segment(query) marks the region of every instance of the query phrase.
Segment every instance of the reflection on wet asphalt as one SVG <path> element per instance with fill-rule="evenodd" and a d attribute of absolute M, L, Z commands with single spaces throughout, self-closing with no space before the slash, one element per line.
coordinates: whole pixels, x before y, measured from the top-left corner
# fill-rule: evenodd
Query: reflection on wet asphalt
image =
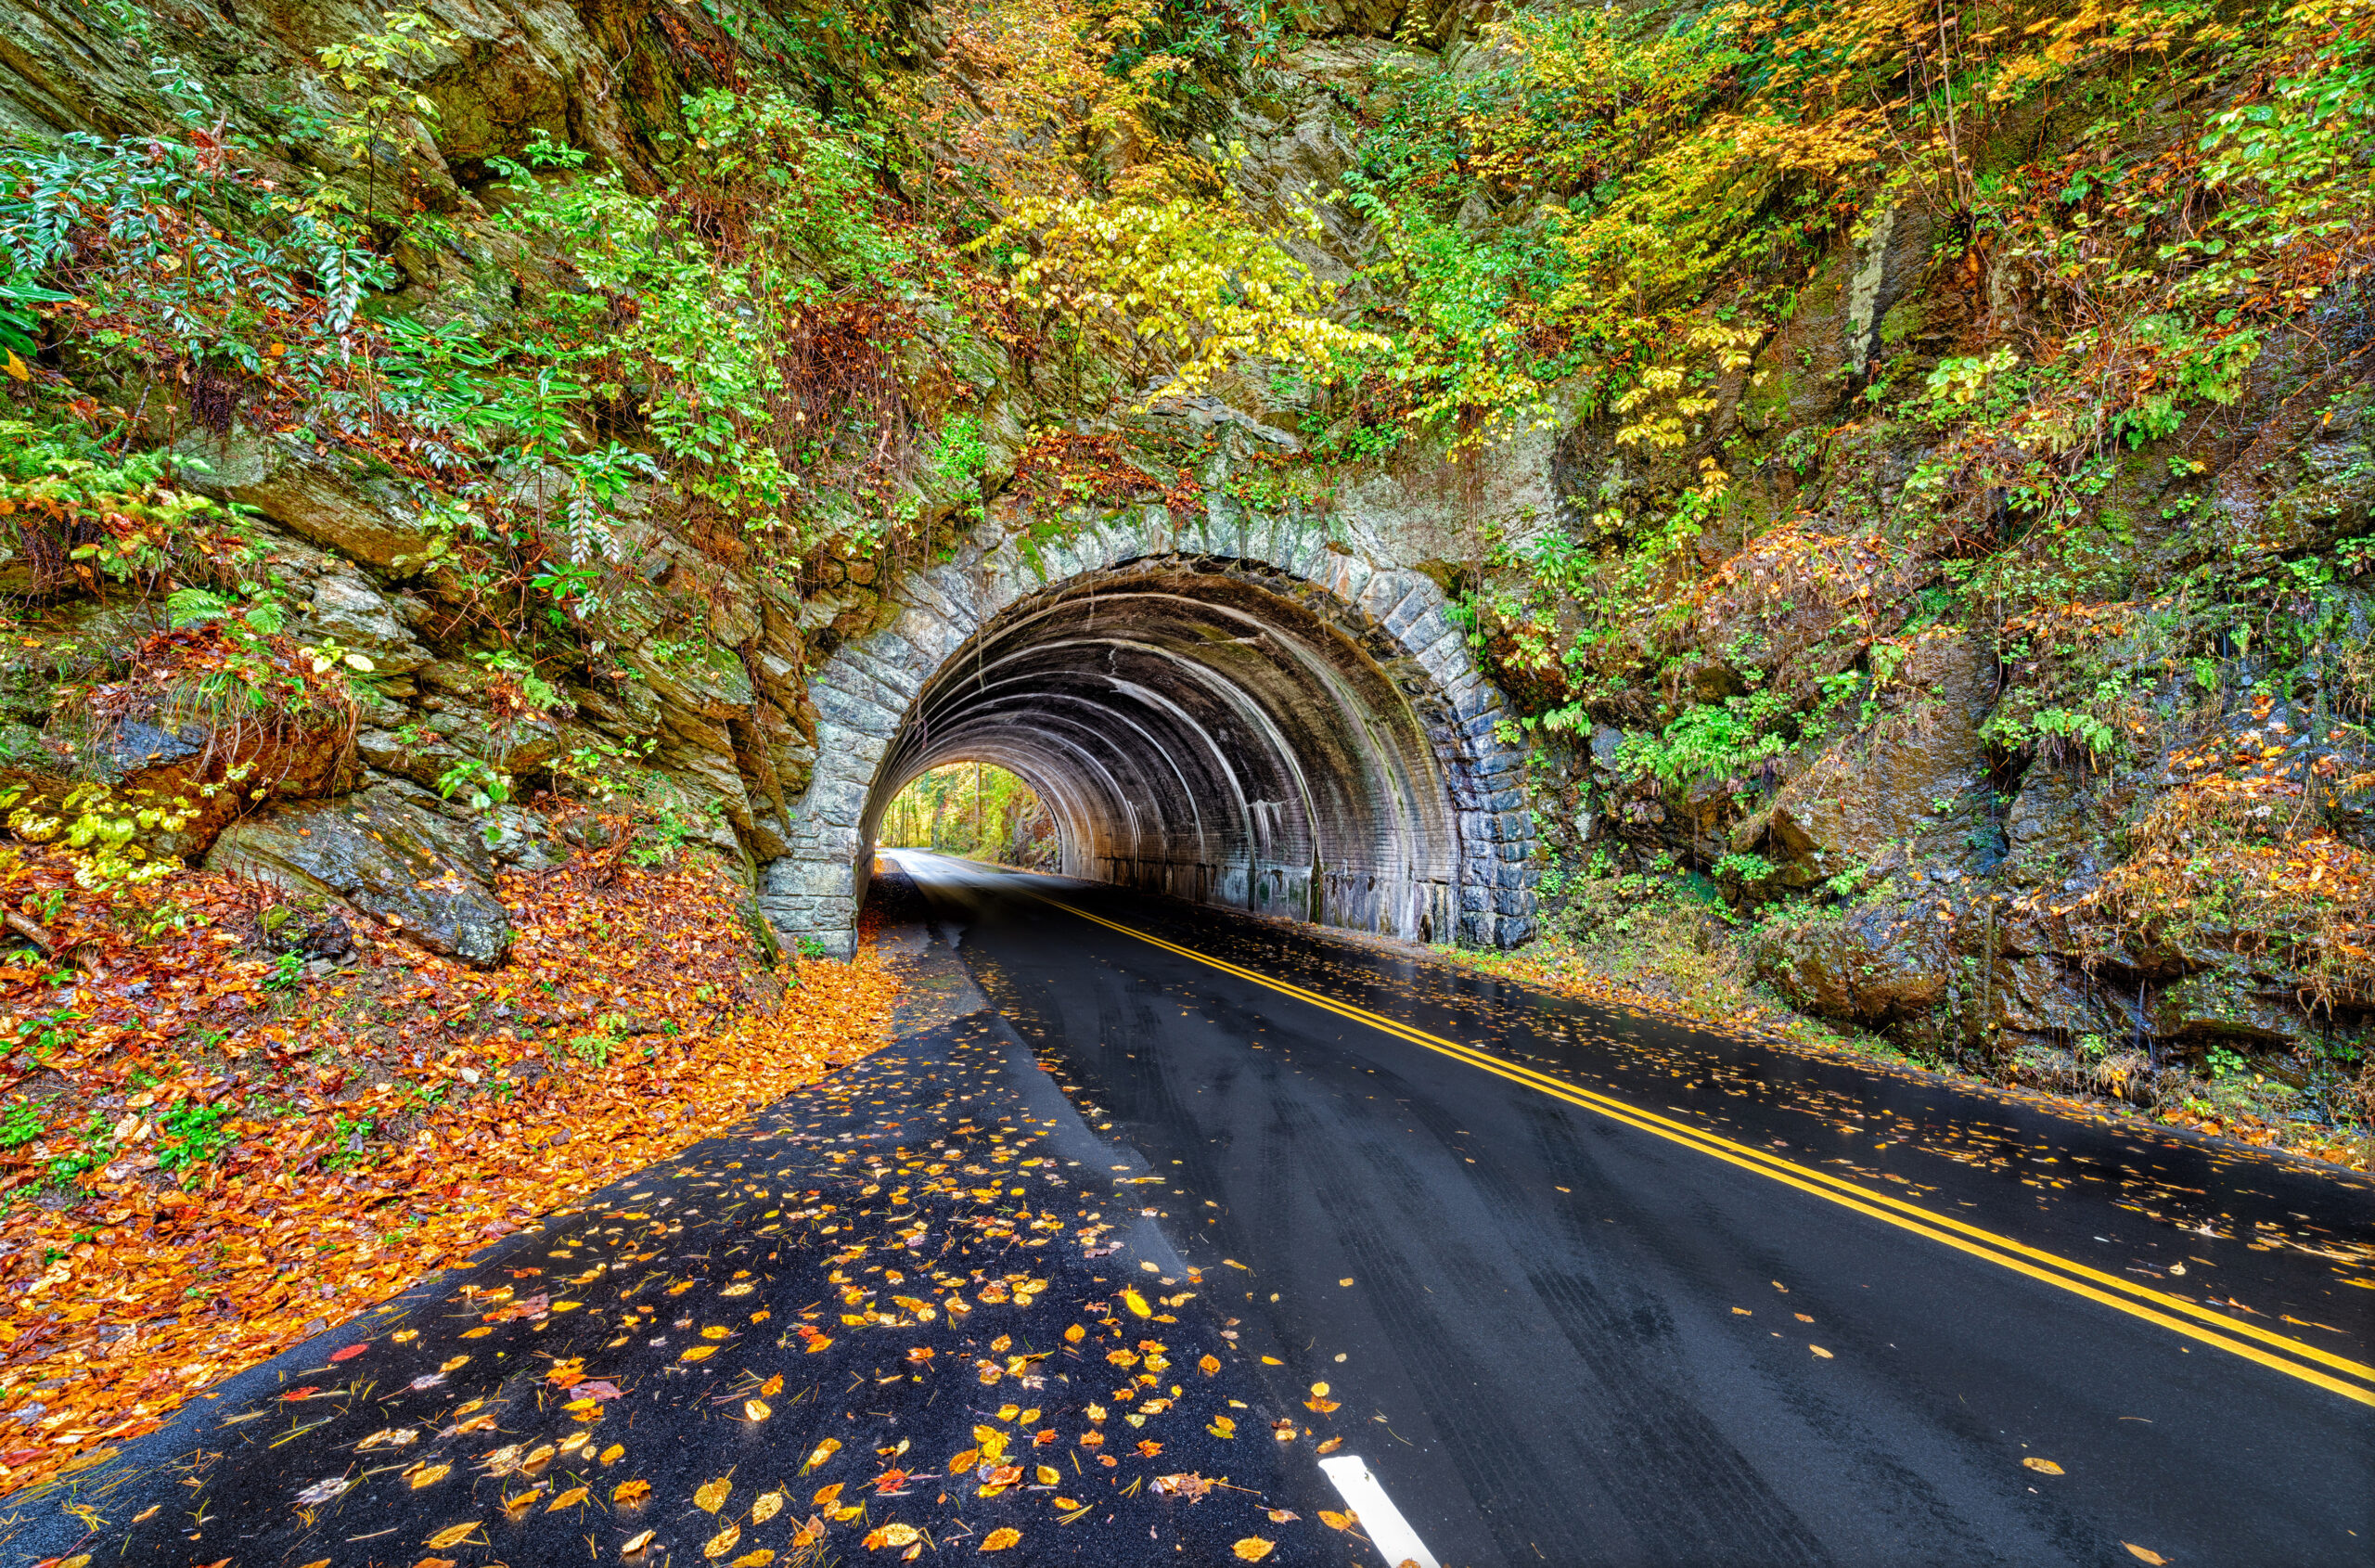
<path fill-rule="evenodd" d="M 1062 911 L 1045 897 L 1426 1031 L 2142 1286 L 2224 1324 L 2256 1324 L 2349 1363 L 2375 1363 L 2375 1209 L 2366 1179 L 2135 1122 L 2070 1116 L 2020 1097 L 1693 1030 L 1643 1013 L 1540 995 L 1383 947 L 1085 884 L 903 855 L 986 992 L 1085 1113 L 1163 1175 L 1175 1239 L 1287 1386 L 1321 1374 L 1374 1429 L 1368 1462 L 1444 1562 L 2137 1562 L 2131 1544 L 2182 1563 L 2366 1563 L 2375 1558 L 2375 1411 L 2338 1393 L 1865 1215 Z"/>
<path fill-rule="evenodd" d="M 12 1562 L 87 1552 L 94 1562 L 289 1564 L 800 1563 L 1011 1549 L 1015 1562 L 1234 1562 L 1239 1542 L 1271 1542 L 1270 1562 L 1347 1562 L 1361 1543 L 1319 1523 L 1318 1416 L 1267 1394 L 1202 1279 L 1165 1242 L 1139 1162 L 1089 1133 L 944 950 L 893 932 L 909 983 L 897 1043 L 832 1079 L 498 1244 L 475 1262 L 231 1382 L 58 1497 L 18 1508 L 0 1556 Z"/>

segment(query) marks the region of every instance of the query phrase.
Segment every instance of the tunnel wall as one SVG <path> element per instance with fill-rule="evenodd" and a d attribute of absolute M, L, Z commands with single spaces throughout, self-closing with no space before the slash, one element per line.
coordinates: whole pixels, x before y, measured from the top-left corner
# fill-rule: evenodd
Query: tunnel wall
<path fill-rule="evenodd" d="M 990 530 L 958 560 L 907 574 L 890 625 L 841 647 L 813 679 L 819 760 L 792 822 L 792 852 L 761 868 L 760 909 L 781 934 L 849 952 L 880 813 L 900 786 L 937 762 L 974 757 L 1009 768 L 1039 789 L 1056 816 L 1066 872 L 1213 904 L 1440 942 L 1508 946 L 1533 934 L 1532 825 L 1517 791 L 1522 755 L 1494 738 L 1502 700 L 1475 672 L 1433 580 L 1350 551 L 1314 520 L 1256 520 L 1181 526 L 1162 508 L 1088 523 L 1053 546 Z"/>

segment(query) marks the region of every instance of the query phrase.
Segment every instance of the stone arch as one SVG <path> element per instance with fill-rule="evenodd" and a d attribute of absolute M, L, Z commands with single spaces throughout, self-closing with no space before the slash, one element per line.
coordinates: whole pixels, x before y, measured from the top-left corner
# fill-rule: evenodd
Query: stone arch
<path fill-rule="evenodd" d="M 1502 699 L 1474 670 L 1437 584 L 1421 572 L 1377 563 L 1330 539 L 1317 521 L 1280 519 L 1180 528 L 1159 508 L 1087 522 L 1058 544 L 1010 533 L 900 582 L 890 623 L 839 649 L 813 678 L 817 765 L 790 825 L 791 851 L 761 868 L 760 909 L 781 933 L 849 952 L 881 813 L 899 789 L 931 765 L 973 758 L 1005 766 L 1033 785 L 1056 817 L 1065 872 L 1215 904 L 1426 940 L 1507 946 L 1533 934 L 1532 826 L 1517 793 L 1521 755 L 1495 737 Z"/>

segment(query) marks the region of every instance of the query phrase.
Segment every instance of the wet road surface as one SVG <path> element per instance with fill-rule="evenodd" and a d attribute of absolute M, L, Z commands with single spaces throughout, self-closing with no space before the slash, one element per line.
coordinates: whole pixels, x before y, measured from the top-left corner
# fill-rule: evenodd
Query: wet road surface
<path fill-rule="evenodd" d="M 1065 881 L 910 855 L 879 886 L 901 916 L 883 940 L 909 984 L 892 1047 L 217 1390 L 104 1466 L 0 1510 L 0 1560 L 319 1568 L 901 1562 L 1003 1549 L 1010 1562 L 1377 1564 L 1387 1497 L 1435 1564 L 2364 1564 L 2375 1560 L 2375 1226 L 2369 1185 L 2222 1145 L 1700 1032 L 1470 976 L 1398 950 Z M 1379 1484 L 1351 1533 L 1332 1467 L 1354 1459 Z"/>
<path fill-rule="evenodd" d="M 2369 1563 L 2375 1558 L 2375 1205 L 2369 1183 L 2186 1135 L 2059 1114 L 2014 1098 L 1706 1035 L 1643 1015 L 1552 997 L 1304 929 L 904 853 L 944 935 L 1090 1121 L 1162 1176 L 1164 1224 L 1284 1394 L 1324 1376 L 1385 1488 L 1442 1563 Z M 1497 1070 L 1425 1044 L 1424 1035 L 1488 1053 Z M 1531 1073 L 1576 1091 L 1554 1099 Z"/>
<path fill-rule="evenodd" d="M 1091 1134 L 944 950 L 896 931 L 883 940 L 905 983 L 895 1043 L 828 1081 L 497 1244 L 478 1259 L 194 1400 L 169 1424 L 60 1489 L 0 1503 L 0 1562 L 351 1568 L 732 1565 L 757 1568 L 1011 1553 L 990 1562 L 1121 1564 L 1239 1562 L 1245 1542 L 1273 1563 L 1347 1564 L 1367 1547 L 1318 1517 L 1343 1506 L 1316 1470 L 1311 1411 L 1270 1395 L 1204 1287 L 1142 1209 L 1143 1163 Z"/>

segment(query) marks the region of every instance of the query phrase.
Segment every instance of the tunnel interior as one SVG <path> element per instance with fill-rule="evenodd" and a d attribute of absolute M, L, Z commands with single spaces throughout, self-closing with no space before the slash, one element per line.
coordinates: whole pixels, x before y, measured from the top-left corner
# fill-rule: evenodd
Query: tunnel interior
<path fill-rule="evenodd" d="M 1033 786 L 1055 819 L 1064 874 L 1271 915 L 1436 943 L 1458 937 L 1460 854 L 1453 719 L 1431 682 L 1378 633 L 1347 628 L 1306 583 L 1243 562 L 1156 557 L 1073 579 L 1008 606 L 941 665 L 909 707 L 869 791 L 862 827 L 862 880 L 888 803 L 914 778 L 944 763 L 977 760 L 1007 768 Z"/>

